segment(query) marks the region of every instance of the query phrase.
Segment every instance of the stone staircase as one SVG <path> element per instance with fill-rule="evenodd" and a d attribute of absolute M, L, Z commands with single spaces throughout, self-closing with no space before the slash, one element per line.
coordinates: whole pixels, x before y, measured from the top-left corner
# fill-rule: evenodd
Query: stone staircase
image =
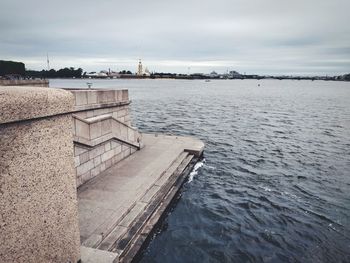
<path fill-rule="evenodd" d="M 117 119 L 111 114 L 105 114 L 94 117 L 86 118 L 81 118 L 73 114 L 76 129 L 74 135 L 74 142 L 79 143 L 85 146 L 90 147 L 95 147 L 95 146 L 110 140 L 115 140 L 125 144 L 127 144 L 138 149 L 138 150 L 142 148 L 142 136 L 137 129 L 130 126 L 122 122 Z"/>
<path fill-rule="evenodd" d="M 100 253 L 105 252 L 109 257 L 114 256 L 113 262 L 131 262 L 147 240 L 167 208 L 178 192 L 186 177 L 201 153 L 202 149 L 191 147 L 187 142 L 177 138 L 169 137 L 159 138 L 144 134 L 145 148 L 107 170 L 97 178 L 83 185 L 78 191 L 79 201 L 82 205 L 79 209 L 85 222 L 81 223 L 82 231 L 82 246 L 86 249 Z M 94 216 L 87 211 L 96 211 L 100 214 L 105 214 L 105 211 L 112 211 L 105 220 Z M 91 220 L 90 224 L 86 224 L 86 220 Z M 87 199 L 95 201 L 93 202 L 87 201 Z M 192 149 L 187 151 L 184 149 Z M 97 201 L 95 196 L 99 198 Z"/>
<path fill-rule="evenodd" d="M 68 89 L 74 96 L 73 127 L 74 155 L 77 183 L 77 188 L 94 178 L 104 171 L 142 148 L 142 135 L 137 129 L 131 126 L 131 121 L 129 111 L 129 106 L 130 102 L 127 90 L 94 90 Z"/>
<path fill-rule="evenodd" d="M 170 202 L 178 190 L 184 179 L 184 177 L 180 177 L 189 165 L 193 157 L 193 155 L 183 152 L 174 162 L 157 180 L 140 199 L 135 202 L 128 212 L 117 221 L 115 226 L 95 248 L 108 251 L 115 252 L 119 255 L 119 262 L 129 262 L 135 255 L 138 250 L 135 246 L 136 243 L 139 249 L 145 240 L 147 235 L 151 232 L 156 223 L 166 208 L 166 204 L 170 203 Z M 165 205 L 163 208 L 159 205 L 162 203 Z"/>
<path fill-rule="evenodd" d="M 75 102 L 73 116 L 74 159 L 77 178 L 80 234 L 82 263 L 95 263 L 130 262 L 137 256 L 147 242 L 155 228 L 179 190 L 187 175 L 203 152 L 204 144 L 195 138 L 185 137 L 143 134 L 131 125 L 129 110 L 130 103 L 127 90 L 81 90 L 69 89 L 74 94 Z"/>

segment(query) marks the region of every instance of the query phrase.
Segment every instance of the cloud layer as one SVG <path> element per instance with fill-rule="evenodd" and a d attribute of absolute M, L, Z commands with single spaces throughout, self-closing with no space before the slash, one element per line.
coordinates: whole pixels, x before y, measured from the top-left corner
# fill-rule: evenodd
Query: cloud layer
<path fill-rule="evenodd" d="M 346 0 L 263 0 L 218 0 L 214 1 L 180 0 L 175 1 L 163 0 L 139 1 L 99 0 L 52 1 L 34 0 L 29 1 L 15 0 L 2 0 L 0 11 L 0 59 L 20 60 L 26 63 L 27 68 L 38 69 L 46 68 L 46 53 L 49 53 L 51 66 L 55 68 L 66 66 L 81 67 L 87 71 L 111 68 L 115 70 L 129 69 L 135 72 L 138 59 L 142 58 L 144 63 L 151 71 L 200 72 L 235 70 L 248 73 L 271 74 L 342 74 L 350 71 L 350 29 L 348 21 L 348 11 L 350 7 L 350 1 Z"/>

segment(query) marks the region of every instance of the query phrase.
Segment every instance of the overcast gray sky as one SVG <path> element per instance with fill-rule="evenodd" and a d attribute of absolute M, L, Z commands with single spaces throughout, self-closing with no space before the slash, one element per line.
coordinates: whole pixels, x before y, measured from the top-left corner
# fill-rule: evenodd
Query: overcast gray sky
<path fill-rule="evenodd" d="M 69 0 L 52 1 L 48 0 L 0 0 L 0 59 L 23 61 L 28 69 L 46 69 L 46 52 L 49 54 L 51 67 L 56 69 L 66 66 L 81 67 L 87 71 L 106 69 L 118 70 L 127 69 L 136 71 L 138 59 L 142 59 L 143 63 L 151 71 L 167 71 L 185 73 L 218 71 L 236 70 L 242 73 L 275 74 L 341 74 L 350 72 L 350 0 L 218 0 L 212 1 L 200 0 L 151 0 L 147 1 L 137 0 Z"/>

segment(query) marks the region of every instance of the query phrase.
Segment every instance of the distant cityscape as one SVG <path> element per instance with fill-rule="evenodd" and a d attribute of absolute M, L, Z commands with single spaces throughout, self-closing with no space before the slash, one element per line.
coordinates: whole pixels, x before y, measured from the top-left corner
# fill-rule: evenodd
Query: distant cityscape
<path fill-rule="evenodd" d="M 140 79 L 187 79 L 191 80 L 196 79 L 212 80 L 219 79 L 273 79 L 314 80 L 337 81 L 350 81 L 350 74 L 334 76 L 304 76 L 284 75 L 280 76 L 249 74 L 242 74 L 234 70 L 228 70 L 224 73 L 217 73 L 215 70 L 208 74 L 202 73 L 191 73 L 186 74 L 163 72 L 152 72 L 146 67 L 144 67 L 141 60 L 139 60 L 136 73 L 129 70 L 114 71 L 110 69 L 106 70 L 87 72 L 80 68 L 76 69 L 73 67 L 68 67 L 57 70 L 49 68 L 49 61 L 47 61 L 48 65 L 47 70 L 35 71 L 37 70 L 27 70 L 24 63 L 20 62 L 0 60 L 0 79 L 13 79 L 54 78 L 76 78 L 99 79 L 115 79 L 119 78 Z"/>

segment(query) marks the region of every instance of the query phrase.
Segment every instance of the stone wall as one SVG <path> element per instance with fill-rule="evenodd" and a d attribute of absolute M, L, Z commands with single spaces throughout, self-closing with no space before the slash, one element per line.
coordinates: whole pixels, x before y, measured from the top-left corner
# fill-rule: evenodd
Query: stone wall
<path fill-rule="evenodd" d="M 129 105 L 130 103 L 127 90 L 79 90 L 69 89 L 74 94 L 75 104 L 73 118 L 74 152 L 74 157 L 77 180 L 77 187 L 97 176 L 102 172 L 135 152 L 142 147 L 142 136 L 137 130 L 131 126 L 131 120 L 129 112 Z"/>
<path fill-rule="evenodd" d="M 80 237 L 78 219 L 76 180 L 73 159 L 73 136 L 71 130 L 73 103 L 73 97 L 71 93 L 63 90 L 33 87 L 0 87 L 0 236 L 2 240 L 0 244 L 0 262 L 32 263 L 43 262 L 67 262 L 76 263 L 80 258 Z"/>
<path fill-rule="evenodd" d="M 31 86 L 45 87 L 49 87 L 49 82 L 48 80 L 34 79 L 32 80 L 0 80 L 0 86 Z"/>

